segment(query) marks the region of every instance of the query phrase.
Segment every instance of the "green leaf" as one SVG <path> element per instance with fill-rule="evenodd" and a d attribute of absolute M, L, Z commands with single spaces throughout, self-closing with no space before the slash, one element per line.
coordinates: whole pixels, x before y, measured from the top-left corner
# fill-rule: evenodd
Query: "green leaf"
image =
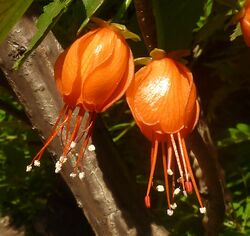
<path fill-rule="evenodd" d="M 37 25 L 37 31 L 33 37 L 29 45 L 27 50 L 22 56 L 19 60 L 16 61 L 13 67 L 14 69 L 18 69 L 19 67 L 30 54 L 40 43 L 55 24 L 60 17 L 65 11 L 69 5 L 72 1 L 73 0 L 54 0 L 54 1 L 44 7 L 44 11 L 42 15 L 38 18 Z"/>
<path fill-rule="evenodd" d="M 195 0 L 191 1 L 187 0 L 177 0 L 173 1 L 167 0 L 160 0 L 156 1 L 152 1 L 155 18 L 156 23 L 158 43 L 158 47 L 167 51 L 170 50 L 189 48 L 191 43 L 193 39 L 193 31 L 197 25 L 197 22 L 203 13 L 203 7 L 206 1 L 204 0 Z"/>
<path fill-rule="evenodd" d="M 0 42 L 4 40 L 8 33 L 15 24 L 18 21 L 28 8 L 32 2 L 34 0 L 1 0 L 0 3 Z"/>
<path fill-rule="evenodd" d="M 235 28 L 233 32 L 230 36 L 230 41 L 232 41 L 236 39 L 238 37 L 242 35 L 241 26 L 240 28 L 240 23 L 238 23 Z"/>
<path fill-rule="evenodd" d="M 83 2 L 84 8 L 85 6 L 86 17 L 82 24 L 81 25 L 78 31 L 79 32 L 84 28 L 89 21 L 91 17 L 98 9 L 102 4 L 105 1 L 103 0 L 82 0 Z"/>

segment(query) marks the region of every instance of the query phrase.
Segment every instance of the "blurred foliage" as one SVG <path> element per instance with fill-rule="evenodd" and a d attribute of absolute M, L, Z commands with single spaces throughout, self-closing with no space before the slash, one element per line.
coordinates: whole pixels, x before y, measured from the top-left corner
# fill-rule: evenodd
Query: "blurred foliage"
<path fill-rule="evenodd" d="M 220 235 L 250 235 L 250 200 L 249 196 L 250 182 L 250 167 L 249 163 L 250 147 L 250 49 L 246 47 L 240 32 L 239 25 L 234 24 L 234 18 L 243 5 L 244 1 L 219 0 L 187 1 L 160 1 L 153 1 L 153 5 L 159 46 L 168 50 L 189 48 L 193 55 L 187 58 L 192 69 L 202 104 L 202 114 L 209 124 L 213 137 L 218 149 L 220 163 L 225 171 L 226 183 L 225 199 L 226 203 L 226 216 Z M 25 166 L 38 148 L 37 143 L 38 139 L 29 126 L 21 121 L 6 109 L 0 107 L 0 213 L 5 214 L 10 214 L 23 225 L 29 223 L 38 211 L 46 204 L 46 200 L 50 194 L 55 176 L 51 167 L 50 162 L 46 162 L 44 158 L 40 169 L 28 175 L 24 172 Z M 146 189 L 149 167 L 150 143 L 141 135 L 139 130 L 135 125 L 125 101 L 121 100 L 107 112 L 101 115 L 121 155 L 122 159 L 129 169 L 131 177 L 137 182 L 138 194 L 142 200 Z M 181 195 L 178 200 L 178 207 L 173 217 L 167 217 L 165 195 L 154 190 L 152 194 L 152 214 L 175 235 L 198 235 L 202 235 L 203 231 L 201 215 L 199 214 L 196 200 L 192 195 L 187 199 Z M 58 18 L 53 31 L 65 48 L 77 37 L 77 33 L 82 24 L 89 16 L 81 0 L 75 0 L 68 6 L 66 11 Z M 136 21 L 135 10 L 130 1 L 115 0 L 117 1 L 105 0 L 107 1 L 95 1 L 97 7 L 90 5 L 94 10 L 96 15 L 106 19 L 114 18 L 118 21 L 124 23 L 128 29 L 140 34 Z M 0 93 L 0 102 L 3 101 L 20 112 L 22 109 L 11 95 L 1 88 Z M 145 46 L 141 43 L 129 42 L 135 57 L 146 56 Z M 163 180 L 161 165 L 158 164 L 155 183 L 162 184 Z M 56 1 L 36 0 L 41 9 L 48 4 L 55 4 Z M 82 1 L 86 3 L 91 1 Z"/>
<path fill-rule="evenodd" d="M 32 172 L 29 176 L 25 171 L 25 166 L 30 162 L 30 158 L 35 154 L 40 146 L 39 138 L 29 125 L 20 120 L 19 117 L 15 117 L 2 109 L 1 105 L 3 101 L 7 104 L 4 108 L 8 106 L 23 113 L 22 108 L 16 100 L 16 98 L 11 95 L 6 88 L 0 86 L 0 169 L 0 215 L 11 215 L 15 221 L 15 224 L 19 226 L 24 224 L 24 221 L 31 223 L 34 218 L 41 209 L 45 206 L 52 191 L 55 178 L 50 164 L 46 157 L 42 167 L 39 172 Z"/>

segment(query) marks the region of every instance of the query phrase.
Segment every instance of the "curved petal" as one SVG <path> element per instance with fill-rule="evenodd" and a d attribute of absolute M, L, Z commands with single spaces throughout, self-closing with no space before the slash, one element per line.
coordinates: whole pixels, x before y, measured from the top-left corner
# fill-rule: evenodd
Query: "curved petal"
<path fill-rule="evenodd" d="M 92 73 L 88 74 L 84 82 L 83 87 L 82 99 L 84 103 L 84 105 L 88 110 L 93 109 L 98 112 L 105 106 L 107 101 L 109 97 L 113 96 L 114 92 L 119 85 L 127 69 L 127 65 L 129 57 L 129 49 L 126 44 L 124 40 L 119 37 L 115 37 L 113 41 L 113 45 L 112 46 L 113 52 L 109 59 L 98 67 L 95 68 Z M 105 45 L 104 43 L 103 48 L 104 54 L 106 51 L 110 51 L 110 45 Z"/>
<path fill-rule="evenodd" d="M 133 56 L 131 50 L 129 50 L 129 59 L 127 64 L 127 68 L 123 77 L 120 83 L 117 87 L 115 91 L 113 93 L 105 103 L 105 106 L 97 109 L 101 111 L 101 112 L 104 111 L 123 96 L 130 84 L 134 77 L 134 63 Z"/>

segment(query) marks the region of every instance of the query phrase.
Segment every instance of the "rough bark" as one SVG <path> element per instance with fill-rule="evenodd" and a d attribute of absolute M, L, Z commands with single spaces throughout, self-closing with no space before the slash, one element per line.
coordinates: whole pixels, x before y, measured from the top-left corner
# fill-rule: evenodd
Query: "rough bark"
<path fill-rule="evenodd" d="M 96 147 L 96 152 L 87 152 L 84 159 L 84 165 L 85 177 L 82 181 L 78 178 L 73 179 L 68 176 L 72 171 L 72 166 L 70 162 L 65 163 L 62 169 L 61 173 L 65 181 L 71 190 L 78 204 L 82 209 L 93 229 L 96 235 L 169 235 L 166 229 L 153 223 L 142 204 L 137 198 L 133 190 L 133 185 L 126 174 L 123 166 L 119 161 L 118 155 L 105 129 L 100 121 L 98 121 L 93 136 L 93 142 Z M 20 70 L 16 71 L 12 69 L 13 64 L 23 51 L 23 47 L 27 45 L 35 31 L 34 20 L 31 16 L 26 15 L 13 29 L 6 40 L 0 46 L 0 66 L 12 88 L 23 105 L 28 116 L 34 128 L 38 130 L 40 134 L 46 137 L 55 121 L 62 106 L 62 101 L 56 90 L 53 78 L 53 65 L 58 55 L 62 49 L 51 32 L 33 54 L 29 57 Z M 58 137 L 50 146 L 50 151 L 52 152 L 54 161 L 58 158 L 62 152 L 62 146 Z M 38 168 L 32 171 L 39 171 Z"/>

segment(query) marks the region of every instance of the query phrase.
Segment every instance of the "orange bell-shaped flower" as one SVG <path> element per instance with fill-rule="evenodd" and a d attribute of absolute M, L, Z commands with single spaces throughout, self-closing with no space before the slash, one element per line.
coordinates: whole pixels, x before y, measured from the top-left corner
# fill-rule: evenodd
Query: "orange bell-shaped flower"
<path fill-rule="evenodd" d="M 246 3 L 244 7 L 240 13 L 240 17 L 239 15 L 241 28 L 242 31 L 244 40 L 247 46 L 250 47 L 250 1 L 246 1 Z"/>
<path fill-rule="evenodd" d="M 56 165 L 56 172 L 59 172 L 63 164 L 67 159 L 67 154 L 74 149 L 78 142 L 83 138 L 83 142 L 77 157 L 77 159 L 72 177 L 76 176 L 79 162 L 83 156 L 93 129 L 93 125 L 97 113 L 105 111 L 124 94 L 134 76 L 134 66 L 132 53 L 123 36 L 115 26 L 99 20 L 100 27 L 89 32 L 75 41 L 72 45 L 59 56 L 55 64 L 55 78 L 58 89 L 63 99 L 65 104 L 44 146 L 34 158 L 31 164 L 27 167 L 27 171 L 32 170 L 32 165 L 39 166 L 41 157 L 46 148 L 55 137 L 61 132 L 64 149 L 63 153 Z M 71 124 L 74 111 L 77 113 L 75 123 Z M 86 123 L 82 127 L 83 118 L 88 115 Z M 82 172 L 79 176 L 83 176 Z"/>
<path fill-rule="evenodd" d="M 199 105 L 197 100 L 196 89 L 193 80 L 192 73 L 182 64 L 167 56 L 157 49 L 153 51 L 153 60 L 137 72 L 134 79 L 126 92 L 127 101 L 135 120 L 143 134 L 152 142 L 151 157 L 151 168 L 147 191 L 145 198 L 145 203 L 146 207 L 150 208 L 150 198 L 149 196 L 154 174 L 159 144 L 161 145 L 165 184 L 168 207 L 167 213 L 172 216 L 173 210 L 176 206 L 174 202 L 174 195 L 180 192 L 181 187 L 184 194 L 191 193 L 193 188 L 197 195 L 200 206 L 200 212 L 205 214 L 205 208 L 202 203 L 198 188 L 192 171 L 184 139 L 193 129 L 197 122 L 199 115 Z M 181 186 L 175 189 L 175 185 L 180 183 Z M 179 176 L 177 183 L 176 176 Z M 170 194 L 170 185 L 172 191 Z"/>

